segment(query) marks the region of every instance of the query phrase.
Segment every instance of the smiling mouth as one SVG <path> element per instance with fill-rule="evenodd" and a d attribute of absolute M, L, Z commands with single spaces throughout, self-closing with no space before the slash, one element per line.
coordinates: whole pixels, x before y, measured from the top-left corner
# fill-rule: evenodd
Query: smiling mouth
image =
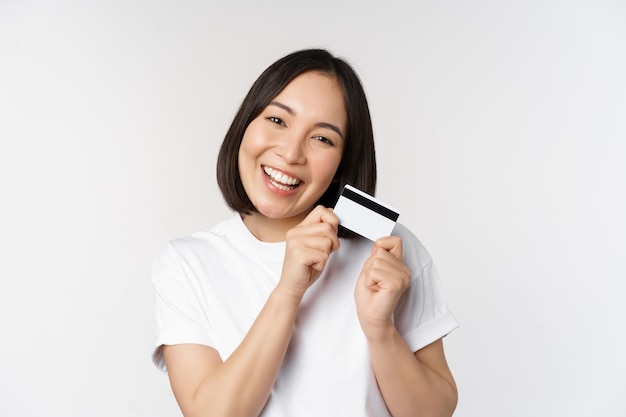
<path fill-rule="evenodd" d="M 266 176 L 272 184 L 274 186 L 279 189 L 283 191 L 289 191 L 294 189 L 298 187 L 302 182 L 298 179 L 287 175 L 268 166 L 263 166 L 263 170 Z"/>

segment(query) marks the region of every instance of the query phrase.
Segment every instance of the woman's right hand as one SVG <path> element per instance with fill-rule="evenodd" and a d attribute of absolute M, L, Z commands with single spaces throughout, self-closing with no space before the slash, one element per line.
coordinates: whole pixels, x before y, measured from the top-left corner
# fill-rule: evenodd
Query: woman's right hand
<path fill-rule="evenodd" d="M 225 360 L 211 347 L 193 344 L 180 344 L 163 347 L 163 352 L 174 394 L 185 416 L 258 416 L 267 400 L 277 376 L 290 341 L 299 304 L 306 290 L 321 274 L 331 253 L 339 248 L 338 229 L 338 219 L 331 210 L 319 205 L 299 224 L 286 233 L 286 249 L 281 277 L 278 284 L 242 341 L 232 354 Z"/>
<path fill-rule="evenodd" d="M 278 286 L 301 298 L 309 287 L 319 278 L 331 253 L 339 248 L 340 243 L 337 235 L 339 221 L 332 209 L 321 206 L 316 206 L 301 223 L 286 233 L 286 251 L 280 281 Z"/>

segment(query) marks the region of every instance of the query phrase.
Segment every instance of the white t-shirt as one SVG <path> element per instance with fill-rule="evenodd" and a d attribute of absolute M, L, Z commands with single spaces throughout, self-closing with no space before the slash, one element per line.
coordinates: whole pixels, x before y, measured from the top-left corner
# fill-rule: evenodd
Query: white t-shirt
<path fill-rule="evenodd" d="M 285 243 L 268 243 L 257 240 L 248 230 L 239 214 L 223 221 L 212 229 L 171 241 L 155 261 L 153 272 L 153 281 L 156 297 L 156 318 L 157 328 L 153 360 L 161 370 L 166 371 L 160 346 L 188 343 L 207 345 L 218 351 L 222 359 L 226 360 L 240 343 L 278 282 L 285 250 Z M 369 360 L 367 344 L 358 321 L 353 295 L 355 284 L 364 263 L 370 254 L 372 242 L 363 238 L 348 240 L 342 238 L 339 249 L 331 255 L 322 275 L 307 291 L 299 308 L 290 344 L 268 401 L 261 415 L 265 417 L 346 416 L 390 416 L 380 393 Z M 402 236 L 405 263 L 412 272 L 411 284 L 400 299 L 394 315 L 394 323 L 412 350 L 416 351 L 451 332 L 458 324 L 449 309 L 443 294 L 438 275 L 428 253 L 415 236 L 402 225 L 397 224 L 392 234 Z"/>

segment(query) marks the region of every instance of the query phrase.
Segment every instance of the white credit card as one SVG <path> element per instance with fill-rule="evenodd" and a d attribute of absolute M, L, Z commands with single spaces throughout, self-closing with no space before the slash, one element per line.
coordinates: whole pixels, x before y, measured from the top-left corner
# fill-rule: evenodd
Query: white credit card
<path fill-rule="evenodd" d="M 339 219 L 339 225 L 373 241 L 381 237 L 390 235 L 399 216 L 399 211 L 385 203 L 349 185 L 346 185 L 334 209 L 334 213 Z"/>

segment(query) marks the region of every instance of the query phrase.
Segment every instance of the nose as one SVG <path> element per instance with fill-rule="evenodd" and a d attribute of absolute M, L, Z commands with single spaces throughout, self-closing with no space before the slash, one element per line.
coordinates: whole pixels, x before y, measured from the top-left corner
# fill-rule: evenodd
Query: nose
<path fill-rule="evenodd" d="M 301 164 L 305 163 L 306 159 L 306 153 L 304 147 L 305 141 L 298 136 L 294 135 L 291 135 L 284 137 L 277 149 L 277 153 L 286 163 L 293 164 Z"/>

